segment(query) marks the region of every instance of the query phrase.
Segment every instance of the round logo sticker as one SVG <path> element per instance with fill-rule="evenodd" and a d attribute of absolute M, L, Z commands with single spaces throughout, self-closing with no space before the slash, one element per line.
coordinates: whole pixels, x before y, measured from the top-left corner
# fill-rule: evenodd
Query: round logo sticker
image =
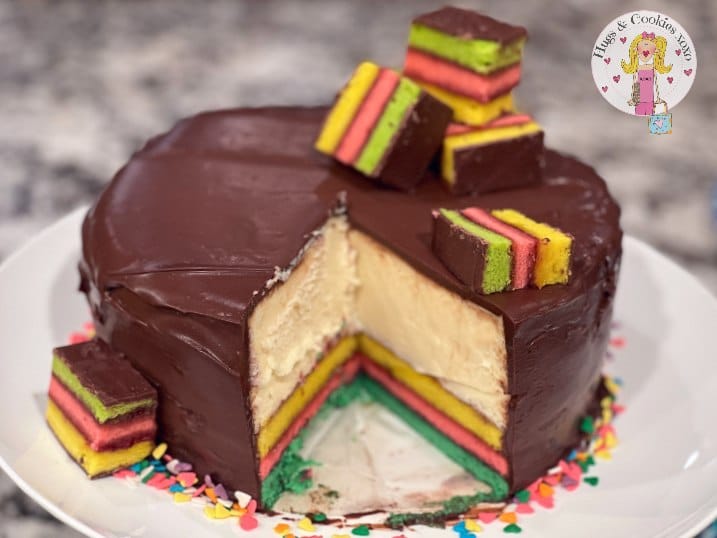
<path fill-rule="evenodd" d="M 614 107 L 628 114 L 639 116 L 667 115 L 689 92 L 696 74 L 696 53 L 691 38 L 681 25 L 672 18 L 660 13 L 651 11 L 635 11 L 619 16 L 607 25 L 598 37 L 592 52 L 592 73 L 599 92 Z"/>

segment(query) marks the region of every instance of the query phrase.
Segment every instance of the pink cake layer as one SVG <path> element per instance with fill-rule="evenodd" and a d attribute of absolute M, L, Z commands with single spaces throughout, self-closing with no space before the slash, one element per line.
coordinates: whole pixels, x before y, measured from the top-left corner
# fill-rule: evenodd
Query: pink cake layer
<path fill-rule="evenodd" d="M 342 385 L 350 381 L 362 370 L 395 397 L 447 437 L 494 469 L 503 476 L 507 476 L 508 466 L 505 458 L 463 427 L 437 410 L 409 389 L 396 380 L 386 371 L 364 355 L 357 353 L 345 363 L 341 371 L 334 375 L 296 418 L 274 447 L 260 462 L 259 474 L 262 479 L 266 478 L 278 461 L 286 448 L 306 424 L 314 417 L 331 393 Z"/>
<path fill-rule="evenodd" d="M 511 240 L 513 252 L 512 272 L 511 279 L 513 289 L 521 289 L 527 287 L 530 282 L 535 264 L 537 249 L 537 239 L 506 223 L 494 217 L 489 213 L 481 208 L 473 207 L 462 211 L 463 215 L 474 222 Z"/>
<path fill-rule="evenodd" d="M 343 137 L 335 154 L 335 158 L 345 164 L 350 165 L 358 158 L 374 127 L 378 121 L 399 82 L 399 76 L 394 72 L 388 69 L 381 69 L 373 86 L 361 105 Z"/>
<path fill-rule="evenodd" d="M 446 131 L 445 136 L 453 136 L 481 130 L 520 125 L 533 121 L 532 117 L 526 114 L 506 114 L 495 119 L 481 126 L 473 126 L 454 122 L 450 123 Z"/>
<path fill-rule="evenodd" d="M 87 441 L 91 449 L 97 452 L 127 448 L 139 441 L 154 439 L 156 432 L 156 423 L 152 415 L 138 415 L 123 421 L 99 424 L 87 409 L 56 377 L 52 376 L 49 389 L 49 396 L 64 415 L 77 429 Z"/>
<path fill-rule="evenodd" d="M 408 48 L 404 65 L 404 74 L 410 78 L 438 86 L 452 92 L 472 98 L 482 103 L 486 103 L 498 96 L 506 93 L 519 84 L 521 73 L 520 62 L 489 75 L 482 75 L 447 61 L 414 49 Z"/>
<path fill-rule="evenodd" d="M 491 448 L 476 436 L 436 409 L 407 387 L 394 378 L 384 369 L 366 357 L 362 355 L 362 366 L 366 374 L 377 382 L 386 390 L 452 441 L 480 459 L 503 476 L 507 476 L 508 468 L 507 462 L 503 456 Z"/>

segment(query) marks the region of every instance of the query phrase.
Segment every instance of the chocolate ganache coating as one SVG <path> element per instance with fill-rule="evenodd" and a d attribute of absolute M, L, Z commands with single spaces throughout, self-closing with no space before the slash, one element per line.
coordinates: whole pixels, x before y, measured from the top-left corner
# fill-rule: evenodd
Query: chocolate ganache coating
<path fill-rule="evenodd" d="M 589 166 L 553 151 L 547 151 L 544 176 L 537 186 L 474 196 L 454 196 L 445 191 L 438 178 L 428 174 L 412 194 L 381 187 L 312 150 L 326 108 L 261 108 L 207 112 L 180 122 L 168 133 L 152 139 L 120 170 L 88 213 L 83 226 L 82 289 L 88 296 L 100 337 L 126 356 L 159 390 L 159 435 L 169 444 L 175 456 L 193 462 L 198 473 L 210 473 L 227 486 L 259 497 L 260 486 L 249 401 L 248 317 L 267 291 L 265 283 L 275 275 L 275 267 L 288 268 L 313 232 L 320 228 L 345 192 L 350 224 L 382 243 L 418 270 L 444 287 L 503 317 L 508 355 L 509 418 L 503 450 L 510 464 L 511 489 L 520 489 L 548 469 L 579 441 L 579 420 L 596 398 L 608 333 L 621 250 L 619 210 L 601 178 Z M 431 251 L 432 208 L 461 208 L 475 205 L 490 209 L 510 207 L 566 231 L 574 237 L 571 283 L 488 295 L 475 294 L 451 274 Z"/>

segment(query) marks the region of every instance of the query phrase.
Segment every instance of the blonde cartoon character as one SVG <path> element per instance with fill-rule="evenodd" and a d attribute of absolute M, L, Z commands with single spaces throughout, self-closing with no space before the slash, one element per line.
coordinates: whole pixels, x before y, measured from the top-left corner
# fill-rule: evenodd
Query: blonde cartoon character
<path fill-rule="evenodd" d="M 656 73 L 665 74 L 671 71 L 673 65 L 665 65 L 665 55 L 667 44 L 666 39 L 653 33 L 643 32 L 633 39 L 629 47 L 629 61 L 622 60 L 621 65 L 624 72 L 628 74 L 633 74 L 633 81 L 632 98 L 627 103 L 631 106 L 635 106 L 635 115 L 653 115 L 655 103 L 664 103 L 659 94 L 659 88 Z"/>

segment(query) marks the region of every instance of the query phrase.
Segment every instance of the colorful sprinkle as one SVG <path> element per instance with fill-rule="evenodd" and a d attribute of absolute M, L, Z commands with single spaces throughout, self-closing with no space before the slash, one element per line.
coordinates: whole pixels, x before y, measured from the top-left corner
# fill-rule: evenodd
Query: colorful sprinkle
<path fill-rule="evenodd" d="M 239 518 L 239 524 L 242 529 L 246 531 L 250 531 L 256 529 L 258 526 L 258 521 L 253 515 L 245 514 Z"/>
<path fill-rule="evenodd" d="M 517 517 L 515 512 L 504 512 L 499 516 L 499 520 L 506 523 L 516 523 L 517 521 Z"/>
<path fill-rule="evenodd" d="M 496 512 L 487 511 L 483 512 L 479 512 L 477 517 L 481 522 L 485 524 L 489 524 L 495 520 L 498 516 L 499 514 Z"/>
<path fill-rule="evenodd" d="M 529 491 L 527 490 L 522 490 L 518 492 L 517 492 L 515 497 L 519 502 L 524 503 L 528 502 L 530 499 L 531 495 Z"/>
<path fill-rule="evenodd" d="M 166 453 L 167 449 L 168 448 L 166 443 L 161 443 L 156 447 L 152 453 L 152 457 L 157 460 L 160 460 L 165 453 Z"/>
<path fill-rule="evenodd" d="M 473 519 L 467 518 L 465 521 L 465 529 L 471 532 L 480 532 L 482 531 L 482 527 Z"/>
<path fill-rule="evenodd" d="M 297 526 L 302 530 L 309 532 L 314 532 L 315 528 L 311 521 L 308 517 L 304 517 L 298 522 Z"/>
<path fill-rule="evenodd" d="M 595 477 L 591 476 L 592 477 L 586 477 L 584 478 L 584 482 L 585 482 L 592 486 L 597 486 L 599 482 L 599 477 Z"/>
<path fill-rule="evenodd" d="M 360 525 L 354 529 L 350 532 L 354 535 L 359 536 L 368 536 L 370 533 L 370 528 L 366 525 Z"/>
<path fill-rule="evenodd" d="M 322 523 L 327 521 L 327 517 L 324 513 L 320 512 L 311 515 L 311 518 L 313 522 L 318 523 Z"/>
<path fill-rule="evenodd" d="M 237 501 L 240 507 L 245 508 L 246 508 L 248 504 L 252 499 L 252 498 L 249 494 L 239 491 L 235 491 L 234 494 L 235 498 Z"/>
<path fill-rule="evenodd" d="M 513 533 L 517 534 L 522 532 L 522 528 L 516 524 L 513 523 L 508 525 L 502 530 L 506 533 Z"/>
<path fill-rule="evenodd" d="M 275 533 L 280 535 L 282 536 L 287 533 L 290 529 L 289 525 L 285 523 L 278 523 L 273 529 Z"/>
<path fill-rule="evenodd" d="M 587 434 L 591 434 L 595 432 L 594 425 L 594 420 L 592 416 L 587 416 L 582 419 L 580 426 L 580 431 Z"/>
<path fill-rule="evenodd" d="M 178 492 L 174 494 L 173 499 L 175 503 L 185 503 L 190 501 L 192 497 L 190 495 L 186 495 L 186 494 Z"/>

